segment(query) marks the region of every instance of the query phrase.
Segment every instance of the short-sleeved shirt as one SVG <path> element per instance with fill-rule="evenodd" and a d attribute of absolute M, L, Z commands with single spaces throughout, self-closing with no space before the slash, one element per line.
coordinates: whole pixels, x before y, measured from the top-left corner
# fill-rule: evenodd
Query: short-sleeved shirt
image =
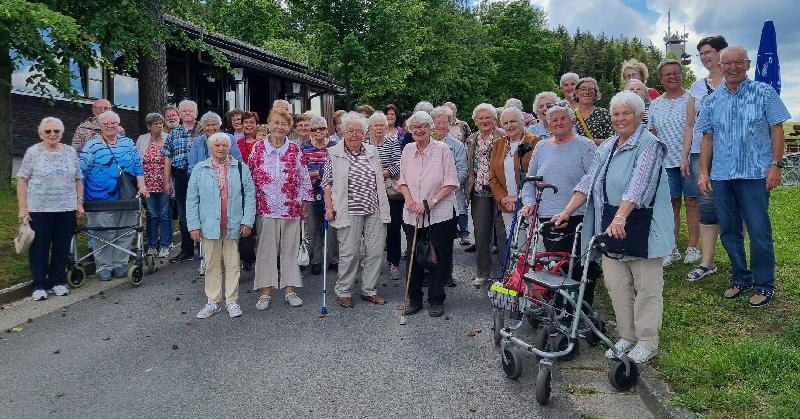
<path fill-rule="evenodd" d="M 683 132 L 686 122 L 686 115 L 687 103 L 689 95 L 687 91 L 679 97 L 674 99 L 670 99 L 662 95 L 652 102 L 649 109 L 647 128 L 656 130 L 656 135 L 667 147 L 667 153 L 664 159 L 664 168 L 671 168 L 680 167 L 681 163 L 681 153 L 683 142 Z"/>
<path fill-rule="evenodd" d="M 591 132 L 591 136 L 587 134 L 583 128 L 583 124 L 576 120 L 576 131 L 579 135 L 595 139 L 606 139 L 615 134 L 611 125 L 611 118 L 608 110 L 597 106 L 594 111 L 587 116 L 582 114 L 584 121 Z"/>
<path fill-rule="evenodd" d="M 165 181 L 164 174 L 164 162 L 165 158 L 162 153 L 164 143 L 158 144 L 151 140 L 142 156 L 145 186 L 149 193 L 160 193 L 164 192 Z"/>
<path fill-rule="evenodd" d="M 690 96 L 694 98 L 695 104 L 696 118 L 699 116 L 703 106 L 704 100 L 716 90 L 716 88 L 710 85 L 706 79 L 702 78 L 694 81 L 689 90 Z M 692 143 L 691 146 L 690 153 L 697 154 L 700 152 L 700 144 L 702 139 L 703 133 L 699 131 L 697 123 L 696 122 L 693 131 Z"/>
<path fill-rule="evenodd" d="M 193 138 L 196 137 L 194 133 L 195 129 L 188 130 L 182 125 L 181 125 L 169 132 L 165 140 L 165 145 L 162 153 L 166 157 L 171 159 L 171 165 L 176 168 L 181 169 L 188 170 L 189 160 L 189 154 Z"/>
<path fill-rule="evenodd" d="M 737 86 L 736 92 L 731 92 L 724 83 L 717 91 L 705 99 L 701 113 L 698 119 L 696 129 L 705 134 L 713 134 L 713 152 L 710 176 L 711 180 L 752 179 L 765 178 L 772 160 L 772 147 L 770 127 L 780 124 L 792 117 L 772 86 L 761 82 L 746 79 Z"/>
<path fill-rule="evenodd" d="M 115 145 L 108 145 L 99 137 L 93 137 L 84 146 L 80 156 L 81 169 L 84 177 L 84 200 L 116 200 L 120 199 L 118 188 L 119 169 L 121 168 L 130 175 L 137 176 L 143 176 L 142 161 L 132 140 L 126 137 L 118 137 Z"/>
<path fill-rule="evenodd" d="M 60 212 L 75 211 L 77 207 L 77 198 L 76 181 L 83 178 L 75 148 L 64 145 L 59 145 L 59 151 L 47 151 L 40 142 L 27 149 L 16 177 L 28 179 L 27 200 L 27 208 L 29 212 Z"/>
<path fill-rule="evenodd" d="M 430 200 L 445 186 L 459 187 L 454 158 L 448 145 L 439 141 L 431 141 L 424 151 L 419 151 L 416 142 L 410 144 L 404 148 L 402 153 L 398 186 L 407 186 L 412 197 L 415 201 L 420 203 L 424 200 Z M 455 194 L 451 193 L 446 196 L 431 209 L 430 224 L 434 224 L 452 219 L 455 206 Z M 416 215 L 404 208 L 403 215 L 404 224 L 416 225 Z"/>

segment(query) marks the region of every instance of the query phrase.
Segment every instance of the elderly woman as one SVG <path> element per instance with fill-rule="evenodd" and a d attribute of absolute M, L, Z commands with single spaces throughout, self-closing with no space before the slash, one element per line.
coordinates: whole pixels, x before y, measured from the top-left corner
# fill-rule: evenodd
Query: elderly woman
<path fill-rule="evenodd" d="M 234 318 L 243 315 L 238 300 L 238 289 L 240 273 L 238 242 L 240 236 L 249 237 L 255 218 L 255 191 L 253 181 L 248 167 L 230 156 L 231 144 L 231 135 L 219 132 L 210 136 L 207 142 L 211 152 L 211 157 L 197 164 L 190 178 L 187 194 L 187 223 L 192 239 L 197 242 L 202 241 L 205 264 L 205 291 L 208 303 L 195 315 L 199 319 L 205 319 L 221 311 L 220 303 L 223 296 L 223 282 L 222 273 L 224 265 L 224 293 L 226 308 L 230 317 Z"/>
<path fill-rule="evenodd" d="M 459 186 L 454 158 L 450 149 L 444 142 L 430 140 L 434 121 L 426 111 L 416 111 L 406 122 L 407 128 L 412 134 L 414 142 L 403 149 L 400 166 L 400 174 L 398 185 L 405 201 L 403 216 L 408 249 L 412 248 L 415 227 L 418 231 L 417 241 L 429 240 L 436 252 L 438 263 L 434 268 L 428 270 L 428 297 L 429 307 L 428 314 L 432 317 L 439 317 L 444 314 L 445 288 L 448 273 L 452 271 L 453 239 L 456 233 L 456 224 L 454 215 L 455 197 L 453 193 Z M 411 315 L 422 309 L 423 303 L 423 293 L 422 289 L 426 271 L 417 260 L 410 267 L 410 257 L 407 269 L 411 270 L 409 289 L 409 304 L 404 309 L 404 314 Z"/>
<path fill-rule="evenodd" d="M 592 140 L 598 145 L 614 134 L 611 124 L 611 119 L 608 110 L 599 107 L 595 107 L 594 103 L 602 97 L 596 80 L 590 77 L 586 77 L 579 80 L 576 86 L 576 95 L 577 107 L 574 107 L 578 121 L 578 125 L 576 127 L 577 133 Z"/>
<path fill-rule="evenodd" d="M 350 112 L 342 118 L 344 140 L 330 149 L 325 164 L 322 182 L 325 192 L 325 217 L 336 230 L 339 248 L 338 278 L 335 287 L 339 305 L 344 308 L 353 308 L 351 293 L 360 266 L 362 270 L 361 285 L 361 299 L 375 304 L 385 304 L 384 298 L 377 293 L 376 286 L 381 270 L 381 262 L 386 233 L 385 224 L 390 222 L 389 204 L 383 181 L 383 171 L 376 147 L 365 143 L 368 126 L 367 118 L 357 112 Z M 363 252 L 366 256 L 361 264 L 360 257 Z"/>
<path fill-rule="evenodd" d="M 493 198 L 502 215 L 504 226 L 505 238 L 510 233 L 511 225 L 517 209 L 517 204 L 521 175 L 527 170 L 532 153 L 531 152 L 541 138 L 525 131 L 522 121 L 522 112 L 515 108 L 507 108 L 501 114 L 501 126 L 505 131 L 506 135 L 495 140 L 492 146 L 490 162 L 490 174 L 489 183 Z M 501 255 L 505 254 L 505 239 L 497 241 L 500 245 Z"/>
<path fill-rule="evenodd" d="M 238 150 L 241 157 L 241 161 L 248 165 L 249 165 L 249 157 L 256 142 L 262 139 L 257 134 L 257 130 L 259 122 L 259 115 L 255 112 L 243 112 L 241 116 L 244 136 L 238 139 L 234 148 Z"/>
<path fill-rule="evenodd" d="M 101 127 L 101 135 L 94 137 L 85 144 L 80 156 L 80 160 L 84 181 L 84 197 L 86 201 L 113 200 L 121 200 L 118 182 L 123 172 L 136 177 L 138 192 L 143 198 L 148 198 L 149 194 L 145 185 L 142 161 L 132 140 L 118 135 L 119 116 L 114 111 L 107 111 L 97 117 Z M 101 247 L 94 252 L 97 276 L 100 280 L 105 281 L 115 278 L 125 277 L 129 258 L 129 254 L 112 246 L 106 246 L 96 241 L 94 242 Z M 134 209 L 123 211 L 109 211 L 91 212 L 87 214 L 89 227 L 111 227 L 135 225 L 137 213 Z M 113 242 L 118 246 L 125 249 L 130 248 L 134 235 L 129 234 L 125 235 L 122 230 L 96 230 L 92 233 L 106 242 Z"/>
<path fill-rule="evenodd" d="M 549 138 L 551 134 L 547 125 L 548 121 L 546 115 L 547 109 L 559 100 L 558 96 L 553 92 L 542 92 L 536 95 L 533 104 L 533 108 L 539 121 L 537 123 L 526 128 L 528 132 L 537 136 L 543 139 Z"/>
<path fill-rule="evenodd" d="M 490 249 L 493 240 L 492 233 L 494 230 L 498 243 L 505 243 L 503 236 L 504 226 L 501 215 L 494 202 L 489 182 L 491 171 L 490 163 L 492 146 L 497 139 L 503 137 L 504 131 L 497 127 L 496 108 L 490 104 L 481 102 L 473 111 L 472 118 L 478 130 L 469 136 L 466 142 L 467 146 L 467 164 L 468 174 L 465 187 L 465 191 L 469 196 L 473 222 L 477 275 L 473 280 L 474 286 L 481 286 L 490 280 L 492 263 Z"/>
<path fill-rule="evenodd" d="M 525 129 L 535 124 L 536 120 L 535 116 L 531 114 L 524 111 L 524 106 L 521 100 L 514 98 L 510 98 L 506 101 L 503 109 L 511 108 L 515 108 L 520 110 L 524 118 L 523 124 L 524 124 Z"/>
<path fill-rule="evenodd" d="M 391 279 L 396 280 L 402 277 L 399 267 L 401 255 L 401 232 L 404 202 L 402 196 L 397 189 L 397 181 L 400 171 L 400 160 L 401 156 L 400 139 L 388 136 L 388 118 L 381 112 L 375 112 L 369 119 L 369 129 L 372 135 L 369 143 L 377 149 L 382 168 L 382 179 L 388 198 L 391 221 L 387 227 L 386 240 L 386 247 L 388 270 Z"/>
<path fill-rule="evenodd" d="M 383 112 L 387 121 L 387 129 L 386 138 L 390 139 L 393 138 L 401 140 L 405 135 L 406 131 L 401 125 L 398 120 L 400 114 L 397 108 L 394 104 L 389 104 L 384 107 Z"/>
<path fill-rule="evenodd" d="M 189 172 L 191 173 L 196 164 L 209 158 L 211 147 L 208 146 L 207 139 L 211 136 L 221 131 L 222 121 L 221 117 L 217 114 L 213 112 L 208 112 L 200 118 L 200 123 L 203 133 L 193 139 L 189 154 Z M 242 156 L 238 147 L 231 147 L 230 154 L 239 161 L 242 161 Z M 226 134 L 231 138 L 231 143 L 235 142 L 231 134 Z"/>
<path fill-rule="evenodd" d="M 297 139 L 297 144 L 300 145 L 307 141 L 311 141 L 311 120 L 313 116 L 310 112 L 306 112 L 299 115 L 294 120 L 295 124 L 294 131 L 296 135 Z"/>
<path fill-rule="evenodd" d="M 335 111 L 332 123 L 333 125 L 333 131 L 330 136 L 330 140 L 336 143 L 342 141 L 342 133 L 341 135 L 342 130 L 341 119 L 347 112 L 342 110 Z"/>
<path fill-rule="evenodd" d="M 681 163 L 684 129 L 687 117 L 687 106 L 689 94 L 682 86 L 681 62 L 669 58 L 660 63 L 657 69 L 661 84 L 665 87 L 665 92 L 651 103 L 648 127 L 667 147 L 664 163 L 670 187 L 675 228 L 674 232 L 676 245 L 679 240 L 681 229 L 681 212 L 682 202 L 686 203 L 686 213 L 688 238 L 684 263 L 695 263 L 701 256 L 698 248 L 699 230 L 699 211 L 697 199 L 698 193 L 697 183 L 689 177 L 684 177 L 681 171 Z M 663 260 L 664 267 L 681 259 L 681 254 L 676 246 L 670 255 Z"/>
<path fill-rule="evenodd" d="M 234 141 L 238 141 L 240 138 L 244 137 L 244 128 L 242 122 L 242 116 L 244 112 L 240 108 L 235 108 L 227 113 L 226 117 L 228 124 L 228 133 L 233 136 Z"/>
<path fill-rule="evenodd" d="M 471 135 L 471 131 L 468 124 L 464 121 L 457 119 L 457 107 L 455 103 L 451 102 L 445 102 L 442 106 L 446 107 L 452 112 L 453 116 L 450 126 L 449 132 L 450 136 L 451 136 L 460 142 L 464 143 L 469 136 Z"/>
<path fill-rule="evenodd" d="M 637 79 L 629 79 L 625 84 L 625 90 L 631 91 L 635 93 L 640 96 L 643 100 L 645 104 L 645 110 L 643 114 L 642 121 L 643 125 L 647 126 L 648 120 L 648 110 L 651 103 L 651 99 L 648 94 L 647 89 L 643 82 Z"/>
<path fill-rule="evenodd" d="M 576 85 L 580 78 L 578 74 L 571 72 L 569 72 L 562 75 L 560 79 L 559 85 L 563 94 L 563 97 L 569 102 L 571 107 L 574 109 L 577 107 L 576 92 Z"/>
<path fill-rule="evenodd" d="M 621 255 L 619 259 L 602 256 L 604 283 L 610 295 L 616 318 L 618 331 L 621 338 L 615 345 L 618 350 L 627 352 L 632 361 L 643 364 L 657 353 L 659 331 L 661 326 L 663 306 L 663 275 L 662 258 L 669 255 L 674 245 L 673 225 L 668 182 L 662 163 L 667 147 L 640 125 L 645 103 L 633 92 L 624 91 L 615 95 L 610 102 L 612 121 L 616 134 L 599 148 L 589 172 L 575 188 L 572 197 L 566 207 L 552 218 L 557 227 L 566 225 L 577 210 L 586 204 L 582 240 L 582 253 L 588 250 L 588 242 L 592 236 L 603 233 L 618 239 L 626 237 L 626 222 L 632 211 L 648 207 L 653 209 L 648 236 L 640 238 L 647 241 L 647 258 Z M 602 222 L 603 218 L 611 220 L 607 226 Z M 605 355 L 610 357 L 614 354 L 610 349 Z M 615 211 L 603 215 L 603 211 Z"/>
<path fill-rule="evenodd" d="M 434 122 L 433 132 L 434 138 L 447 144 L 454 156 L 459 183 L 459 187 L 456 191 L 456 210 L 458 218 L 458 228 L 461 241 L 461 245 L 466 246 L 470 244 L 466 201 L 464 187 L 467 177 L 467 164 L 466 149 L 462 141 L 458 140 L 449 134 L 455 116 L 451 109 L 442 105 L 430 111 Z M 451 277 L 447 286 L 455 286 Z"/>
<path fill-rule="evenodd" d="M 316 276 L 322 272 L 324 242 L 323 219 L 325 211 L 323 196 L 323 188 L 321 184 L 322 176 L 329 149 L 337 143 L 326 138 L 327 128 L 327 122 L 324 117 L 314 115 L 310 121 L 311 138 L 301 144 L 304 162 L 308 169 L 314 192 L 314 203 L 309 212 L 309 218 L 305 225 L 307 235 L 311 242 L 311 273 Z M 327 262 L 335 267 L 338 262 L 338 250 L 336 244 L 335 234 L 328 234 Z"/>
<path fill-rule="evenodd" d="M 36 234 L 29 250 L 29 261 L 32 278 L 32 301 L 46 300 L 48 291 L 58 296 L 65 296 L 70 292 L 64 284 L 64 279 L 70 243 L 75 227 L 76 218 L 83 215 L 83 193 L 82 174 L 75 148 L 61 144 L 64 131 L 64 126 L 61 120 L 53 117 L 46 117 L 39 123 L 38 130 L 41 142 L 27 149 L 17 175 L 18 216 L 20 221 L 28 221 Z"/>
<path fill-rule="evenodd" d="M 289 141 L 288 136 L 292 126 L 292 117 L 285 109 L 275 108 L 270 113 L 267 120 L 271 132 L 265 139 L 257 141 L 250 155 L 249 165 L 256 188 L 256 208 L 259 236 L 255 269 L 254 290 L 260 290 L 260 295 L 256 305 L 257 310 L 268 310 L 274 288 L 280 285 L 284 290 L 284 300 L 293 307 L 302 306 L 302 301 L 295 291 L 296 287 L 302 287 L 302 280 L 297 262 L 297 258 L 300 242 L 300 222 L 308 220 L 309 206 L 313 200 L 313 190 L 307 167 L 303 161 L 302 154 L 299 146 Z"/>
<path fill-rule="evenodd" d="M 624 86 L 629 80 L 640 80 L 643 84 L 647 82 L 649 73 L 646 65 L 636 59 L 632 58 L 622 63 L 620 77 Z M 659 92 L 655 89 L 645 87 L 648 96 L 652 101 L 659 96 Z"/>
<path fill-rule="evenodd" d="M 165 189 L 164 168 L 165 158 L 163 154 L 164 144 L 163 131 L 164 119 L 159 113 L 151 113 L 145 116 L 145 122 L 149 132 L 139 136 L 136 142 L 137 151 L 142 160 L 145 184 L 149 194 L 146 210 L 147 214 L 147 247 L 150 253 L 155 254 L 162 259 L 168 257 L 170 246 L 172 242 L 172 224 L 170 196 Z"/>
<path fill-rule="evenodd" d="M 556 186 L 560 192 L 556 194 L 550 189 L 544 190 L 538 214 L 533 214 L 536 191 L 534 182 L 525 183 L 521 193 L 523 206 L 521 213 L 526 216 L 537 215 L 541 222 L 545 222 L 563 210 L 570 198 L 570 193 L 589 171 L 597 150 L 596 145 L 590 140 L 574 133 L 576 118 L 574 111 L 566 101 L 555 101 L 546 112 L 545 117 L 552 133 L 550 138 L 542 140 L 536 145 L 528 167 L 527 176 L 542 176 L 545 182 Z M 581 207 L 575 211 L 569 219 L 565 229 L 561 230 L 546 228 L 543 235 L 543 243 L 546 250 L 552 252 L 572 252 L 573 237 L 571 235 L 583 220 L 584 209 Z M 591 305 L 593 301 L 595 283 L 600 271 L 596 263 L 593 263 L 585 295 L 585 301 Z M 581 260 L 578 256 L 576 267 L 573 271 L 573 279 L 580 280 L 583 270 L 580 265 Z M 562 231 L 567 235 L 565 240 L 558 231 Z"/>

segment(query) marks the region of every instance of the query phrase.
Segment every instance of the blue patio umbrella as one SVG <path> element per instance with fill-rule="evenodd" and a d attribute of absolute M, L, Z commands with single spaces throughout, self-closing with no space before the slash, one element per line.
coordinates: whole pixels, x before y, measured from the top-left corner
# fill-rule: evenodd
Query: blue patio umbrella
<path fill-rule="evenodd" d="M 780 95 L 781 89 L 780 67 L 778 57 L 775 27 L 772 21 L 765 21 L 762 29 L 756 64 L 755 75 L 755 80 L 770 84 Z"/>

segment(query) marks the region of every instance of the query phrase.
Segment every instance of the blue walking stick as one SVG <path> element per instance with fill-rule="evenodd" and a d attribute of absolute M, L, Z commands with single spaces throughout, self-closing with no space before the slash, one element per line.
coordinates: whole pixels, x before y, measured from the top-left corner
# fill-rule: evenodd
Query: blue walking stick
<path fill-rule="evenodd" d="M 323 277 L 322 300 L 322 305 L 320 309 L 320 314 L 325 316 L 328 312 L 326 300 L 327 292 L 326 284 L 327 276 L 327 250 L 328 242 L 327 244 L 328 229 L 329 225 L 327 219 L 323 218 L 322 224 L 324 233 L 323 244 Z"/>

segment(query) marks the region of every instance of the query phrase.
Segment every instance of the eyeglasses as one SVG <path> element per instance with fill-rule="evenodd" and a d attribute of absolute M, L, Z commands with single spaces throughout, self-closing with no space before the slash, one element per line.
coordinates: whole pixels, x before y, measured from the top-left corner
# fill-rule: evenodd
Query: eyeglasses
<path fill-rule="evenodd" d="M 319 127 L 315 128 L 312 128 L 311 131 L 314 132 L 323 132 L 327 130 L 327 128 L 325 127 Z"/>
<path fill-rule="evenodd" d="M 720 65 L 724 67 L 737 66 L 741 66 L 745 64 L 749 64 L 751 60 L 747 59 L 743 60 L 726 61 L 722 61 L 721 60 Z"/>
<path fill-rule="evenodd" d="M 419 125 L 414 125 L 409 128 L 413 131 L 417 131 L 431 128 L 426 124 L 423 124 Z"/>
<path fill-rule="evenodd" d="M 344 131 L 344 133 L 349 135 L 364 134 L 364 131 L 359 129 L 348 129 Z"/>
<path fill-rule="evenodd" d="M 569 103 L 563 100 L 560 100 L 553 103 L 549 103 L 546 105 L 546 109 L 549 109 L 555 107 L 565 108 L 569 108 Z"/>
<path fill-rule="evenodd" d="M 597 90 L 595 88 L 591 87 L 581 87 L 578 89 L 580 92 L 593 93 Z"/>
<path fill-rule="evenodd" d="M 107 127 L 111 127 L 119 125 L 119 122 L 105 122 L 107 123 L 103 123 L 100 125 Z"/>
<path fill-rule="evenodd" d="M 59 129 L 47 129 L 43 130 L 43 132 L 48 135 L 53 134 L 60 134 L 62 131 Z"/>

